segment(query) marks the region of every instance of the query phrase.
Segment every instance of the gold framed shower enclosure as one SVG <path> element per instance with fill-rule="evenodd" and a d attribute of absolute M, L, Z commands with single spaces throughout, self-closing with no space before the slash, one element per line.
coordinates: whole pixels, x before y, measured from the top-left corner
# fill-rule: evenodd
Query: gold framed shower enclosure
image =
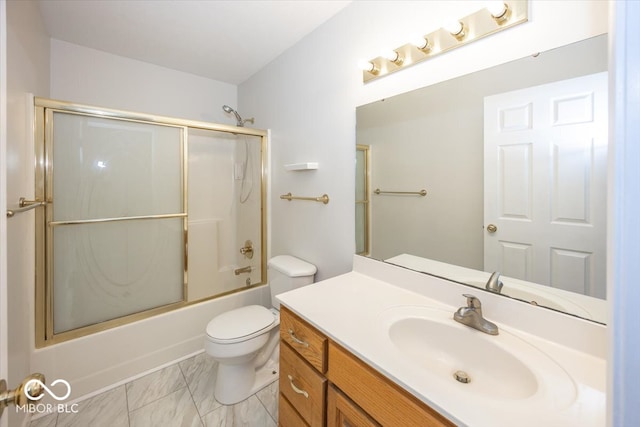
<path fill-rule="evenodd" d="M 109 109 L 35 97 L 35 123 L 34 127 L 35 143 L 35 200 L 45 202 L 35 210 L 35 343 L 38 348 L 69 340 L 133 322 L 189 305 L 261 285 L 267 283 L 266 242 L 266 182 L 265 175 L 267 131 L 261 130 Z M 259 138 L 260 149 L 259 168 L 260 243 L 256 245 L 260 252 L 260 278 L 255 284 L 248 280 L 245 286 L 193 301 L 189 301 L 189 260 L 188 251 L 189 245 L 188 174 L 189 130 L 218 132 L 226 135 L 254 137 Z M 120 224 L 157 224 L 165 224 L 170 221 L 173 236 L 181 236 L 180 248 L 170 248 L 172 254 L 180 253 L 182 269 L 177 287 L 181 289 L 168 302 L 140 309 L 117 317 L 61 331 L 55 326 L 54 311 L 54 248 L 54 233 L 74 227 L 116 227 Z M 180 182 L 171 184 L 179 190 L 173 204 L 177 208 L 173 211 L 166 212 L 152 204 L 158 212 L 100 217 L 92 216 L 81 218 L 66 217 L 60 214 L 61 206 L 56 206 L 62 195 L 54 193 L 53 172 L 56 164 L 65 165 L 61 158 L 57 163 L 53 153 L 54 117 L 55 115 L 113 121 L 120 126 L 147 126 L 151 129 L 167 130 L 173 135 L 180 135 L 173 150 L 180 153 L 173 166 Z M 147 180 L 165 172 L 160 170 L 146 176 Z M 56 216 L 63 218 L 54 218 L 54 207 L 58 208 Z M 154 156 L 157 150 L 155 146 L 151 148 Z M 102 234 L 108 237 L 110 228 Z"/>

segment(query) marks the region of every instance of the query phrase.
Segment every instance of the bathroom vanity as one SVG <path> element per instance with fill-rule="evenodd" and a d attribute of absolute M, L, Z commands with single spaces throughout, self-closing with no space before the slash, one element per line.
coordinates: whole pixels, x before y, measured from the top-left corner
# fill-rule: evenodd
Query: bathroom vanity
<path fill-rule="evenodd" d="M 453 426 L 450 422 L 427 405 L 402 389 L 371 367 L 284 307 L 281 312 L 280 407 L 280 425 L 295 427 L 303 425 L 320 426 L 328 426 L 378 426 L 377 419 L 383 425 L 424 426 Z"/>
<path fill-rule="evenodd" d="M 457 425 L 478 427 L 521 426 L 605 426 L 605 357 L 606 327 L 549 310 L 541 310 L 519 301 L 512 301 L 448 282 L 381 262 L 356 256 L 352 272 L 277 296 L 281 303 L 280 395 L 279 424 L 283 426 L 450 426 Z M 474 293 L 483 303 L 484 315 L 500 327 L 500 335 L 492 336 L 453 321 L 454 310 L 466 303 L 462 293 Z"/>

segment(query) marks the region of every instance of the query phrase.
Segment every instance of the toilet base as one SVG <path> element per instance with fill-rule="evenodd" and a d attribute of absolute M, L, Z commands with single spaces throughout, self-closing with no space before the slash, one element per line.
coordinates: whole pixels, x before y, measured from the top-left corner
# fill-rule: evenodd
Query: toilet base
<path fill-rule="evenodd" d="M 247 399 L 252 395 L 276 381 L 279 377 L 279 365 L 278 360 L 271 357 L 263 366 L 256 370 L 239 369 L 239 365 L 218 365 L 218 370 L 214 393 L 215 400 L 224 405 L 232 405 Z"/>

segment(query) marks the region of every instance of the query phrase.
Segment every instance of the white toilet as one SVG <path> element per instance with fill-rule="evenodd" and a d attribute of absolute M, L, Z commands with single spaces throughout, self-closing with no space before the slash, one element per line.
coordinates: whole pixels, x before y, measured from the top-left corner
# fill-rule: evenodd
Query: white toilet
<path fill-rule="evenodd" d="M 268 260 L 268 279 L 271 296 L 272 310 L 258 305 L 251 305 L 228 311 L 217 316 L 208 323 L 206 330 L 205 351 L 218 362 L 217 373 L 214 395 L 217 401 L 226 405 L 234 404 L 245 399 L 277 379 L 279 350 L 279 329 L 280 319 L 279 310 L 280 306 L 275 297 L 279 294 L 312 283 L 317 269 L 314 265 L 289 255 L 281 255 Z"/>

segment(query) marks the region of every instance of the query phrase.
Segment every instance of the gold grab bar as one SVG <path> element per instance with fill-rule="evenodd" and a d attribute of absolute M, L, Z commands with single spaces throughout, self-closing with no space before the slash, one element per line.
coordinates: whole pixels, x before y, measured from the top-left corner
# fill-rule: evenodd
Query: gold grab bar
<path fill-rule="evenodd" d="M 286 194 L 282 195 L 279 198 L 291 201 L 292 200 L 306 200 L 320 202 L 327 204 L 329 203 L 329 196 L 326 194 L 321 195 L 323 196 L 317 197 L 306 197 L 292 196 L 291 192 Z"/>
<path fill-rule="evenodd" d="M 6 214 L 7 218 L 13 217 L 17 213 L 28 211 L 36 208 L 40 206 L 45 206 L 47 202 L 43 201 L 27 200 L 23 197 L 21 197 L 18 202 L 19 208 L 8 210 Z"/>
<path fill-rule="evenodd" d="M 411 192 L 391 191 L 383 191 L 379 189 L 375 189 L 377 190 L 374 190 L 374 193 L 378 195 L 383 194 L 395 194 L 414 195 L 418 195 L 423 196 L 423 197 L 427 195 L 427 191 L 423 189 L 419 191 Z"/>

